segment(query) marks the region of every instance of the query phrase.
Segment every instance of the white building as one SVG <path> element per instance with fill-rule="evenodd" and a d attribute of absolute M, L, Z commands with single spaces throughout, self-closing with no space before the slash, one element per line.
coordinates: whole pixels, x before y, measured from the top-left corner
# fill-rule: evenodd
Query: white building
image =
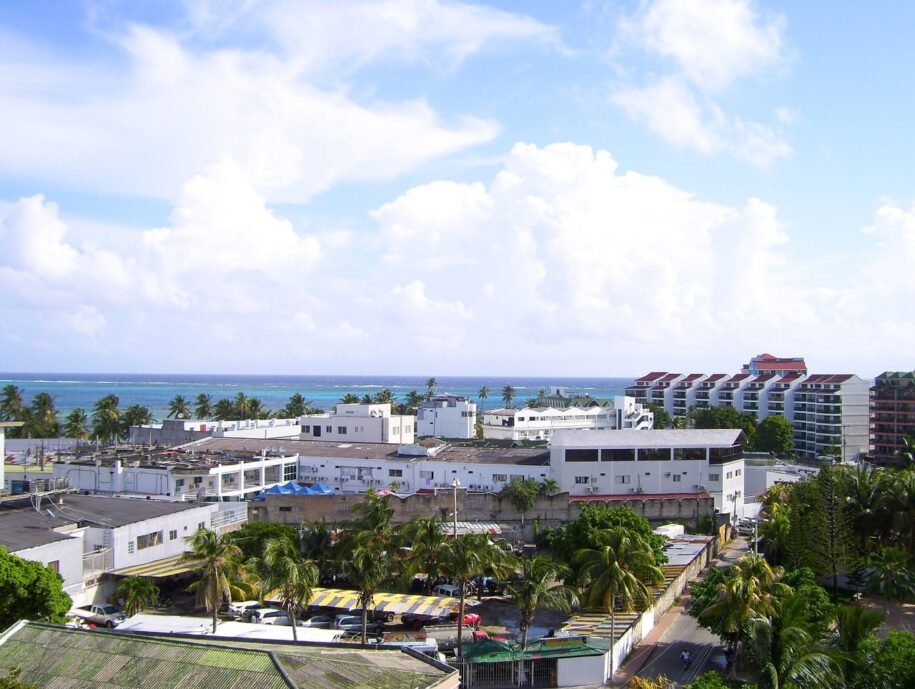
<path fill-rule="evenodd" d="M 583 400 L 569 397 L 565 406 L 548 406 L 526 407 L 522 409 L 497 409 L 484 411 L 483 434 L 486 439 L 516 440 L 549 440 L 556 432 L 564 430 L 597 430 L 650 429 L 653 425 L 653 414 L 647 407 L 630 397 L 618 396 L 613 401 Z M 544 401 L 553 401 L 552 397 Z"/>
<path fill-rule="evenodd" d="M 744 497 L 744 461 L 742 457 L 743 433 L 739 430 L 642 430 L 557 432 L 553 437 L 550 448 L 552 476 L 561 490 L 569 492 L 570 496 L 602 495 L 607 496 L 635 493 L 655 495 L 664 494 L 710 494 L 714 499 L 716 508 L 720 513 L 742 516 Z"/>
<path fill-rule="evenodd" d="M 691 409 L 726 407 L 753 414 L 760 422 L 770 415 L 782 415 L 793 424 L 795 453 L 804 459 L 816 459 L 826 456 L 840 455 L 844 462 L 853 462 L 866 454 L 869 446 L 868 398 L 870 382 L 852 374 L 809 374 L 802 358 L 780 358 L 764 354 L 755 357 L 736 374 L 684 374 L 655 371 L 640 377 L 625 392 L 640 402 L 660 405 L 670 416 L 686 416 Z"/>
<path fill-rule="evenodd" d="M 64 589 L 78 605 L 106 600 L 113 592 L 116 583 L 104 575 L 128 569 L 141 573 L 144 567 L 153 571 L 161 562 L 169 562 L 173 568 L 182 569 L 177 561 L 189 548 L 187 538 L 201 528 L 220 530 L 247 521 L 247 512 L 244 506 L 222 506 L 212 503 L 184 503 L 57 493 L 53 495 L 33 496 L 18 504 L 6 504 L 0 512 L 0 545 L 21 558 L 43 563 L 59 572 L 64 580 Z"/>
<path fill-rule="evenodd" d="M 116 455 L 104 453 L 78 459 L 65 458 L 53 464 L 53 478 L 67 478 L 74 489 L 107 495 L 163 496 L 179 500 L 203 500 L 230 501 L 245 500 L 269 488 L 298 478 L 298 461 L 295 455 L 289 456 L 273 441 L 264 441 L 263 449 L 258 454 L 226 452 L 216 454 L 203 451 L 204 438 L 182 447 L 167 451 L 123 453 Z"/>
<path fill-rule="evenodd" d="M 416 422 L 416 433 L 417 437 L 435 436 L 445 438 L 475 438 L 475 428 L 477 412 L 477 405 L 464 397 L 443 394 L 435 395 L 423 403 L 417 408 Z"/>
<path fill-rule="evenodd" d="M 335 412 L 303 416 L 298 419 L 301 429 L 301 438 L 305 439 L 398 444 L 407 444 L 414 442 L 415 432 L 415 416 L 391 415 L 391 403 L 353 404 L 340 404 L 336 405 Z"/>
<path fill-rule="evenodd" d="M 130 443 L 173 446 L 208 437 L 230 437 L 272 439 L 285 438 L 298 438 L 300 431 L 298 419 L 272 419 L 217 420 L 169 419 L 159 423 L 130 427 L 129 438 Z"/>

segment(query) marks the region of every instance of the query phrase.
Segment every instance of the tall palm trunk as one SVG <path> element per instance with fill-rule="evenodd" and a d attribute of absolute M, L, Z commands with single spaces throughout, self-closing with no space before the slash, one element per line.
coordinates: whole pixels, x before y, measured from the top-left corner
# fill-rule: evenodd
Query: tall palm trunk
<path fill-rule="evenodd" d="M 362 644 L 367 644 L 367 631 L 368 615 L 367 604 L 364 604 L 362 610 L 362 633 L 361 640 Z"/>
<path fill-rule="evenodd" d="M 462 658 L 463 630 L 465 612 L 464 614 L 465 604 L 465 583 L 463 579 L 461 579 L 459 593 L 460 594 L 459 601 L 458 633 L 457 646 L 457 657 Z"/>
<path fill-rule="evenodd" d="M 218 586 L 219 580 L 218 569 L 214 568 L 212 579 L 212 604 L 213 608 L 212 613 L 212 635 L 216 634 L 218 618 L 218 609 L 219 605 L 218 598 Z"/>
<path fill-rule="evenodd" d="M 292 633 L 294 642 L 297 642 L 297 623 L 298 621 L 296 611 L 297 606 L 293 605 L 288 606 L 286 611 L 292 625 Z"/>

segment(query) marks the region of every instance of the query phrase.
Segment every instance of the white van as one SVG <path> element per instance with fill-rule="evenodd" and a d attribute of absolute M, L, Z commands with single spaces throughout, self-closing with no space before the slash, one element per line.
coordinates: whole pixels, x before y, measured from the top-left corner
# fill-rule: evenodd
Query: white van
<path fill-rule="evenodd" d="M 459 597 L 460 593 L 459 587 L 447 584 L 441 584 L 432 589 L 433 595 L 448 597 Z"/>

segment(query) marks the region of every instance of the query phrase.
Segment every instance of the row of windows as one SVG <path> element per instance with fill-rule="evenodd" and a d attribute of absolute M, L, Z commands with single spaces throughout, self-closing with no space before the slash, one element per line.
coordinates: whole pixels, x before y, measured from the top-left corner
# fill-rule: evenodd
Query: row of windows
<path fill-rule="evenodd" d="M 597 482 L 596 477 L 582 476 L 576 476 L 574 482 L 579 485 L 592 483 L 591 479 L 594 478 L 593 482 Z M 631 475 L 616 475 L 614 478 L 614 482 L 618 484 L 631 484 Z M 674 474 L 670 477 L 673 482 L 682 482 L 682 474 Z"/>
<path fill-rule="evenodd" d="M 162 530 L 138 536 L 135 540 L 128 541 L 127 546 L 128 554 L 134 554 L 136 550 L 141 550 L 163 544 L 163 532 Z M 169 531 L 169 540 L 173 541 L 178 539 L 178 529 L 173 529 Z M 206 527 L 206 522 L 200 522 L 196 525 L 198 530 Z M 100 550 L 100 546 L 96 546 L 96 551 Z M 183 529 L 187 530 L 186 525 Z"/>
<path fill-rule="evenodd" d="M 566 449 L 565 454 L 565 462 L 594 462 L 601 461 L 605 462 L 640 461 L 698 460 L 706 460 L 706 448 L 663 448 L 627 449 L 589 449 Z"/>

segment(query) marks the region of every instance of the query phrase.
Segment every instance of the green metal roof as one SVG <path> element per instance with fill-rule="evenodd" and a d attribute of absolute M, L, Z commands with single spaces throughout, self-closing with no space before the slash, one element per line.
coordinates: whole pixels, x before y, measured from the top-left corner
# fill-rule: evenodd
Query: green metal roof
<path fill-rule="evenodd" d="M 97 630 L 83 630 L 36 622 L 19 622 L 0 637 L 0 673 L 11 667 L 21 667 L 23 680 L 40 688 L 93 689 L 140 686 L 144 689 L 353 689 L 417 689 L 434 687 L 450 673 L 399 651 L 387 650 L 378 651 L 343 645 L 310 646 L 287 644 L 251 644 L 230 639 L 179 639 Z"/>
<path fill-rule="evenodd" d="M 472 664 L 479 664 L 518 661 L 522 659 L 533 660 L 551 658 L 568 658 L 605 655 L 609 649 L 609 644 L 602 640 L 579 637 L 556 637 L 533 641 L 524 652 L 515 645 L 488 639 L 464 646 L 463 655 L 465 661 Z"/>

